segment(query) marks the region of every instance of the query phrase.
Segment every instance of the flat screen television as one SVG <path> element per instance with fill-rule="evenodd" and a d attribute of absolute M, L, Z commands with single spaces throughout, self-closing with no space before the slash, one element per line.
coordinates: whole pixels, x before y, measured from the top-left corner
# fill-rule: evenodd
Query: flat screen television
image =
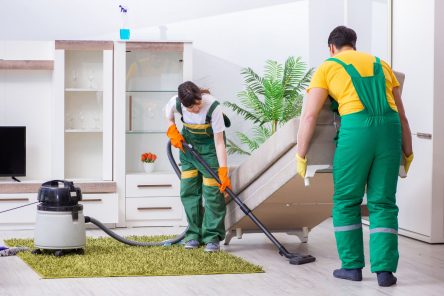
<path fill-rule="evenodd" d="M 26 126 L 0 126 L 0 176 L 5 177 L 11 177 L 26 176 Z"/>

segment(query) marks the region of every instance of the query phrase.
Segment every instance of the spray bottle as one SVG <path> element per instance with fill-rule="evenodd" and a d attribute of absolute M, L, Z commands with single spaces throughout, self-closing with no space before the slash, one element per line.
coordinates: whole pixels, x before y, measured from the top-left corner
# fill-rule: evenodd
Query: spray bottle
<path fill-rule="evenodd" d="M 120 5 L 119 5 L 122 23 L 121 22 L 120 35 L 120 39 L 123 40 L 129 40 L 130 38 L 130 30 L 128 27 L 128 9 L 126 6 Z"/>

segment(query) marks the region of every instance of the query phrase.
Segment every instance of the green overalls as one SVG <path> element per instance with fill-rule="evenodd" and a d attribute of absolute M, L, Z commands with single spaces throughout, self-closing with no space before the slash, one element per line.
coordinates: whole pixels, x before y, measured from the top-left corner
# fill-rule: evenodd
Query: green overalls
<path fill-rule="evenodd" d="M 211 177 L 202 165 L 195 159 L 191 155 L 188 151 L 184 153 L 180 150 L 181 174 L 181 183 L 180 190 L 181 200 L 185 210 L 189 227 L 184 241 L 197 240 L 205 244 L 212 242 L 219 242 L 225 238 L 225 227 L 224 222 L 226 211 L 226 207 L 223 194 L 219 190 L 219 185 L 215 179 Z M 214 110 L 219 104 L 216 100 L 208 110 L 205 124 L 191 124 L 183 123 L 182 134 L 186 142 L 192 145 L 193 147 L 213 169 L 217 172 L 219 165 L 216 152 L 213 131 L 211 127 L 211 117 Z M 176 109 L 182 115 L 181 102 L 177 98 L 176 103 Z M 204 211 L 202 208 L 202 194 L 205 199 L 204 206 Z"/>
<path fill-rule="evenodd" d="M 379 58 L 374 62 L 374 75 L 369 77 L 361 77 L 353 65 L 348 65 L 336 58 L 326 60 L 336 62 L 343 66 L 351 78 L 354 87 L 364 107 L 363 111 L 345 115 L 341 117 L 341 125 L 333 165 L 334 189 L 333 223 L 339 256 L 342 262 L 342 268 L 352 269 L 364 267 L 363 237 L 360 208 L 367 185 L 367 205 L 370 217 L 370 259 L 372 272 L 385 271 L 396 272 L 399 257 L 398 250 L 398 224 L 397 219 L 398 209 L 395 198 L 400 162 L 402 140 L 399 114 L 390 108 L 387 101 L 385 78 Z"/>

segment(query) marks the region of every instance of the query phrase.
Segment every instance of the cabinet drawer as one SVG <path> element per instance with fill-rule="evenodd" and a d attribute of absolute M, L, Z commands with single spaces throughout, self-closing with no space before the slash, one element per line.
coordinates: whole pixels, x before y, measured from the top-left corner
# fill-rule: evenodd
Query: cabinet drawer
<path fill-rule="evenodd" d="M 106 194 L 83 194 L 80 202 L 83 206 L 84 215 L 92 217 L 98 220 L 103 223 L 118 223 L 118 195 L 114 193 L 108 193 Z"/>
<path fill-rule="evenodd" d="M 175 197 L 141 198 L 126 198 L 126 221 L 151 220 L 178 220 L 182 219 L 183 215 L 183 208 L 179 197 Z"/>
<path fill-rule="evenodd" d="M 126 197 L 141 197 L 178 196 L 180 189 L 180 182 L 176 175 L 170 174 L 136 174 L 132 175 L 126 175 Z"/>
<path fill-rule="evenodd" d="M 37 208 L 37 204 L 17 209 L 7 212 L 0 214 L 0 223 L 35 223 L 36 217 Z M 36 202 L 37 200 L 37 193 L 25 193 L 21 194 L 0 194 L 0 211 L 6 210 L 12 208 L 22 206 L 29 203 Z"/>

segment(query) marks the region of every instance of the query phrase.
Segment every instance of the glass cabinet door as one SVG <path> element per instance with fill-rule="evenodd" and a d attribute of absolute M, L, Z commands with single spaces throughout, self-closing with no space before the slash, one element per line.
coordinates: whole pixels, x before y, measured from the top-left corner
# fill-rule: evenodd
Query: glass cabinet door
<path fill-rule="evenodd" d="M 165 151 L 167 140 L 166 131 L 168 127 L 168 123 L 165 117 L 165 106 L 170 99 L 177 95 L 178 85 L 183 82 L 183 44 L 178 45 L 149 43 L 140 43 L 137 49 L 131 48 L 132 44 L 127 42 L 126 59 L 126 115 L 125 119 L 126 133 L 126 173 L 143 172 L 143 165 L 140 159 L 141 154 L 148 152 L 155 153 L 158 157 L 155 163 L 155 172 L 172 170 Z"/>

